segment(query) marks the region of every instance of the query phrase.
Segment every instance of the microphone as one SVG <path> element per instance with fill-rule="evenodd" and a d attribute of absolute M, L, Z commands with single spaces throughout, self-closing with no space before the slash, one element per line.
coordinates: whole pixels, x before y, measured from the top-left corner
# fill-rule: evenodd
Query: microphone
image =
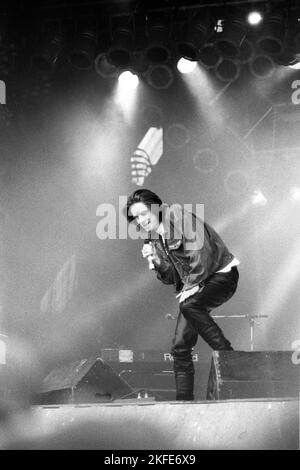
<path fill-rule="evenodd" d="M 154 264 L 153 263 L 153 255 L 148 255 L 147 257 L 149 268 L 149 270 L 154 270 L 155 268 Z M 144 243 L 147 244 L 151 244 L 151 240 L 150 239 L 146 239 Z"/>

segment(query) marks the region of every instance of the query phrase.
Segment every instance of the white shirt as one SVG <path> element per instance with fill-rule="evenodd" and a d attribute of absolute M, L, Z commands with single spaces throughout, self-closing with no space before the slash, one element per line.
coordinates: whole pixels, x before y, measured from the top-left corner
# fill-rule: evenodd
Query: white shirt
<path fill-rule="evenodd" d="M 240 262 L 237 258 L 234 258 L 231 262 L 222 269 L 216 272 L 219 272 L 217 273 L 224 272 L 228 272 L 230 271 L 232 267 L 237 266 L 241 263 Z"/>

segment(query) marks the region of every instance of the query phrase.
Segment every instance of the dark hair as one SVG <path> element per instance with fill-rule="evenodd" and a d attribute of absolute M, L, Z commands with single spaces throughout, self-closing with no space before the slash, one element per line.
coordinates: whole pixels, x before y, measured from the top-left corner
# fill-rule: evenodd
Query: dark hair
<path fill-rule="evenodd" d="M 129 214 L 129 210 L 132 205 L 136 203 L 141 202 L 145 204 L 149 209 L 151 209 L 151 205 L 156 205 L 161 206 L 162 202 L 158 195 L 151 191 L 147 189 L 140 189 L 135 191 L 129 196 L 128 196 L 126 208 L 126 216 L 129 223 L 133 221 L 134 217 Z"/>

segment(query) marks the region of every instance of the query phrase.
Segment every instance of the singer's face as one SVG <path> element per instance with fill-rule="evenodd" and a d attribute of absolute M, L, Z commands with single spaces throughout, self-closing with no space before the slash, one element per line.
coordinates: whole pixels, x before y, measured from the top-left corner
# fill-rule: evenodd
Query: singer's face
<path fill-rule="evenodd" d="M 138 202 L 133 204 L 130 208 L 131 215 L 135 218 L 136 223 L 144 230 L 148 232 L 157 230 L 159 223 L 159 215 L 158 217 L 159 209 L 159 205 L 151 205 L 151 211 L 143 202 Z"/>

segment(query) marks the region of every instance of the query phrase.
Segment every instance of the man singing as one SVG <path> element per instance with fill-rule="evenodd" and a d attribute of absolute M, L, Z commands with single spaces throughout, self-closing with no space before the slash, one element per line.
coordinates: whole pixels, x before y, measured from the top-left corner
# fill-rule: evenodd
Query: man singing
<path fill-rule="evenodd" d="M 196 214 L 187 211 L 178 204 L 170 206 L 162 202 L 158 195 L 147 189 L 138 189 L 127 198 L 127 218 L 129 222 L 136 221 L 138 227 L 148 234 L 142 250 L 143 257 L 148 259 L 150 269 L 154 269 L 159 280 L 166 284 L 174 284 L 179 302 L 179 312 L 171 351 L 174 358 L 174 369 L 177 400 L 194 400 L 194 367 L 192 359 L 192 351 L 197 341 L 198 334 L 206 341 L 213 350 L 233 350 L 230 343 L 225 337 L 221 329 L 210 316 L 210 312 L 230 299 L 235 292 L 237 287 L 239 275 L 237 268 L 239 261 L 231 254 L 218 234 Z"/>

